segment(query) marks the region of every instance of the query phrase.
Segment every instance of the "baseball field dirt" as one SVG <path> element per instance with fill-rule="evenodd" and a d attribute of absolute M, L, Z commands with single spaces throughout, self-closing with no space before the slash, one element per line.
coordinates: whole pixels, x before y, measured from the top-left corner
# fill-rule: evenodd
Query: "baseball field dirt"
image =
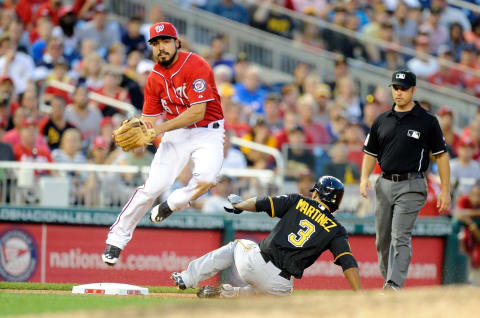
<path fill-rule="evenodd" d="M 383 294 L 378 290 L 359 293 L 347 292 L 332 292 L 324 291 L 301 293 L 285 298 L 261 297 L 255 297 L 239 299 L 210 299 L 206 300 L 192 299 L 188 302 L 172 303 L 159 306 L 126 307 L 116 310 L 77 311 L 68 313 L 68 318 L 100 318 L 123 317 L 161 318 L 172 317 L 207 317 L 211 318 L 256 317 L 336 317 L 350 317 L 369 318 L 374 317 L 391 318 L 430 317 L 434 318 L 449 317 L 459 318 L 470 317 L 478 317 L 480 305 L 480 287 L 457 286 L 455 287 L 444 287 L 413 289 L 407 289 L 400 292 L 391 292 Z M 189 298 L 193 295 L 165 294 L 160 293 L 145 297 Z M 66 313 L 50 314 L 22 317 L 65 317 Z"/>

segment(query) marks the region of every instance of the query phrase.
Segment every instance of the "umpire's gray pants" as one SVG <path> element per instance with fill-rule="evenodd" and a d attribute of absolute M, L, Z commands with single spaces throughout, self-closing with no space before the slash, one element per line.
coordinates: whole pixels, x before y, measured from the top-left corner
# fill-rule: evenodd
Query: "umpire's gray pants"
<path fill-rule="evenodd" d="M 420 210 L 425 203 L 427 196 L 427 187 L 425 179 L 418 179 L 395 182 L 379 177 L 375 185 L 376 199 L 375 215 L 376 225 L 376 246 L 380 271 L 386 282 L 392 281 L 402 288 L 406 279 L 412 253 L 411 239 L 413 226 Z"/>

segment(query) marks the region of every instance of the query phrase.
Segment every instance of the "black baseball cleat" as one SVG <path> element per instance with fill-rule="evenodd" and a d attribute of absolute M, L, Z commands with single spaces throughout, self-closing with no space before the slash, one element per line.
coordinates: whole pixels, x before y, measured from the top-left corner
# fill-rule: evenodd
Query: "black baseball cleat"
<path fill-rule="evenodd" d="M 397 292 L 400 291 L 400 287 L 395 283 L 391 281 L 388 281 L 388 282 L 384 284 L 383 290 L 388 291 L 393 291 Z"/>
<path fill-rule="evenodd" d="M 197 295 L 197 297 L 202 298 L 217 298 L 221 296 L 222 289 L 221 287 L 211 286 L 203 286 L 198 290 Z"/>
<path fill-rule="evenodd" d="M 164 202 L 157 206 L 152 209 L 151 212 L 150 218 L 152 222 L 157 223 L 161 222 L 171 215 L 173 212 L 169 207 L 166 200 Z"/>
<path fill-rule="evenodd" d="M 110 266 L 114 266 L 117 262 L 119 258 L 121 251 L 121 249 L 115 246 L 107 244 L 107 246 L 102 255 L 102 258 L 103 262 Z"/>
<path fill-rule="evenodd" d="M 182 278 L 180 273 L 176 272 L 173 272 L 170 277 L 174 282 L 175 284 L 179 289 L 184 290 L 186 289 L 186 286 Z"/>

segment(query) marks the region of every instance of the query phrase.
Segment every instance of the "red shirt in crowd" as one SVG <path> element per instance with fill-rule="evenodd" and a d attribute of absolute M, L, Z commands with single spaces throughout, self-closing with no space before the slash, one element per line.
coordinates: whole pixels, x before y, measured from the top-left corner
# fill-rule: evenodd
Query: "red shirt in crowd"
<path fill-rule="evenodd" d="M 210 123 L 224 118 L 219 95 L 216 86 L 212 70 L 208 63 L 197 54 L 190 52 L 178 52 L 178 59 L 169 68 L 165 68 L 158 63 L 154 67 L 147 80 L 145 91 L 145 100 L 142 112 L 142 116 L 158 116 L 164 112 L 168 120 L 175 118 L 189 108 L 201 103 L 206 103 L 206 110 L 204 118 L 195 124 L 189 126 L 189 128 L 200 127 L 205 127 Z"/>
<path fill-rule="evenodd" d="M 53 162 L 49 149 L 46 147 L 40 146 L 42 147 L 35 147 L 32 149 L 26 147 L 20 144 L 13 145 L 14 154 L 17 161 L 34 162 Z"/>

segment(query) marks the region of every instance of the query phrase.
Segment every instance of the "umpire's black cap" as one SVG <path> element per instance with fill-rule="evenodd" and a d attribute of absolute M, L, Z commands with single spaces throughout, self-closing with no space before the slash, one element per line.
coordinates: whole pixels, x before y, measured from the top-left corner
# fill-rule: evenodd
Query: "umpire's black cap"
<path fill-rule="evenodd" d="M 392 75 L 392 81 L 390 85 L 388 86 L 395 85 L 399 85 L 406 88 L 409 88 L 413 86 L 416 86 L 416 75 L 411 71 L 407 69 L 402 69 L 395 71 Z"/>

